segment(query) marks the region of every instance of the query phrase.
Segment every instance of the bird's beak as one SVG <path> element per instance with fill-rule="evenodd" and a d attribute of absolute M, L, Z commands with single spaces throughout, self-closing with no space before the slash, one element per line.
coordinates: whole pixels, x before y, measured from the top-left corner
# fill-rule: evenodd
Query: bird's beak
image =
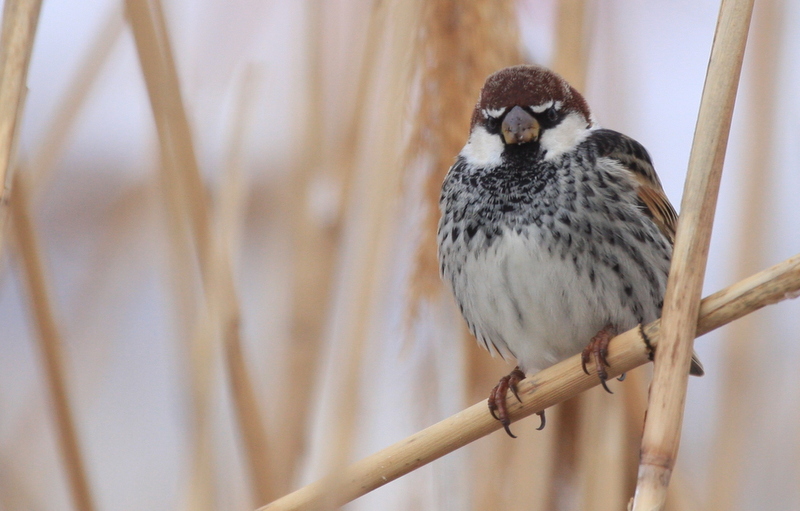
<path fill-rule="evenodd" d="M 506 144 L 521 144 L 533 141 L 538 140 L 540 129 L 539 122 L 529 113 L 519 106 L 515 106 L 505 117 L 502 124 L 502 132 L 504 140 Z"/>

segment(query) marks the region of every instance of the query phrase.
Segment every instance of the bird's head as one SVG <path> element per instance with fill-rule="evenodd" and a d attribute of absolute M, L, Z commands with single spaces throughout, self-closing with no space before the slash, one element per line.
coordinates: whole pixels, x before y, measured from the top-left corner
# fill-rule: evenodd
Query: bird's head
<path fill-rule="evenodd" d="M 467 161 L 476 165 L 496 165 L 502 162 L 503 153 L 525 144 L 540 150 L 544 158 L 552 158 L 572 149 L 583 140 L 593 122 L 587 103 L 581 95 L 560 76 L 543 67 L 530 65 L 521 65 L 503 69 L 489 76 L 484 85 L 472 116 L 470 137 L 461 154 Z"/>

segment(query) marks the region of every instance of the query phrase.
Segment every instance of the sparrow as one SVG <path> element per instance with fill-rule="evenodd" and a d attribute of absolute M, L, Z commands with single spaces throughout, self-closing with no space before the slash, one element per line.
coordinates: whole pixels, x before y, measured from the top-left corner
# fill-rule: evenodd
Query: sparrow
<path fill-rule="evenodd" d="M 591 362 L 606 391 L 608 342 L 617 334 L 660 317 L 678 216 L 666 196 L 647 150 L 637 141 L 618 132 L 601 128 L 595 121 L 583 96 L 560 76 L 541 66 L 521 65 L 500 70 L 487 78 L 472 115 L 469 138 L 444 179 L 439 204 L 441 213 L 437 236 L 440 274 L 453 293 L 466 323 L 480 345 L 505 359 L 516 359 L 517 367 L 490 392 L 489 410 L 512 437 L 506 403 L 508 389 L 519 399 L 515 385 L 526 376 L 581 352 L 584 372 Z M 691 375 L 703 375 L 702 365 L 694 354 Z M 545 424 L 544 412 L 540 412 L 541 430 Z"/>

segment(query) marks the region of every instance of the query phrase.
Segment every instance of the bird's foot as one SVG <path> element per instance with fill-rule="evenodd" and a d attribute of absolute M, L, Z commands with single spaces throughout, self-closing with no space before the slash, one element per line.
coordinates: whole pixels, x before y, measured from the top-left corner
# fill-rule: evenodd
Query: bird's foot
<path fill-rule="evenodd" d="M 507 409 L 506 398 L 509 389 L 520 403 L 521 401 L 517 389 L 517 384 L 525 378 L 525 374 L 517 366 L 510 374 L 500 379 L 499 383 L 494 387 L 490 394 L 488 401 L 488 405 L 490 413 L 496 420 L 500 421 L 508 435 L 515 439 L 516 437 L 510 430 L 510 421 Z M 540 416 L 541 424 L 538 430 L 542 430 L 545 426 L 545 416 L 544 411 L 536 413 Z"/>
<path fill-rule="evenodd" d="M 594 336 L 582 353 L 582 367 L 587 376 L 589 373 L 587 365 L 593 358 L 597 375 L 600 380 L 603 387 L 609 393 L 613 393 L 608 387 L 606 383 L 608 376 L 606 368 L 611 366 L 606 359 L 608 352 L 608 348 L 610 341 L 614 336 L 615 330 L 611 325 L 607 325 Z"/>

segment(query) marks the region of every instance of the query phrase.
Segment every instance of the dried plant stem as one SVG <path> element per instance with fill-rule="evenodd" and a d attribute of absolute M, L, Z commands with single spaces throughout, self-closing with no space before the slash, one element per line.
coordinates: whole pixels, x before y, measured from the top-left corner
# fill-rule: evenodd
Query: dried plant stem
<path fill-rule="evenodd" d="M 24 102 L 26 81 L 42 0 L 6 0 L 3 11 L 2 34 L 0 34 L 0 254 L 4 237 L 6 220 L 8 215 L 8 193 L 12 179 L 11 173 L 18 129 Z"/>
<path fill-rule="evenodd" d="M 252 383 L 242 347 L 239 308 L 233 282 L 233 261 L 237 259 L 239 243 L 236 235 L 242 223 L 242 164 L 244 157 L 244 142 L 254 98 L 254 74 L 251 68 L 243 78 L 231 134 L 231 144 L 224 182 L 219 194 L 216 218 L 215 259 L 212 265 L 216 278 L 224 280 L 215 286 L 226 290 L 228 297 L 216 292 L 217 302 L 214 306 L 221 318 L 227 366 L 238 424 L 242 434 L 245 456 L 248 464 L 251 486 L 257 503 L 268 502 L 276 496 L 275 477 L 270 462 L 270 447 L 266 433 L 267 429 L 259 409 L 257 393 Z"/>
<path fill-rule="evenodd" d="M 564 77 L 574 87 L 581 92 L 585 91 L 587 63 L 587 43 L 585 35 L 586 0 L 560 0 L 558 4 L 558 11 L 555 46 L 556 50 L 553 61 L 553 69 Z"/>
<path fill-rule="evenodd" d="M 105 65 L 109 60 L 123 31 L 124 25 L 120 5 L 114 5 L 103 24 L 101 29 L 91 42 L 89 51 L 84 57 L 59 104 L 58 110 L 47 132 L 26 167 L 31 174 L 29 180 L 34 205 L 45 183 L 51 175 L 57 159 L 62 152 L 77 119 L 92 89 Z"/>
<path fill-rule="evenodd" d="M 40 251 L 28 209 L 28 200 L 27 187 L 22 174 L 17 174 L 14 178 L 15 195 L 11 203 L 13 226 L 21 266 L 30 299 L 30 308 L 33 315 L 49 390 L 58 433 L 58 439 L 64 459 L 67 476 L 75 508 L 81 511 L 92 511 L 94 507 L 76 430 L 66 384 L 63 354 L 61 350 L 61 338 L 56 324 Z"/>
<path fill-rule="evenodd" d="M 324 116 L 327 110 L 323 100 L 324 93 L 323 74 L 324 63 L 323 56 L 324 43 L 323 2 L 315 0 L 308 5 L 304 27 L 308 50 L 305 57 L 305 81 L 307 92 L 303 98 L 300 119 L 295 140 L 300 141 L 294 148 L 295 160 L 290 183 L 291 208 L 287 214 L 291 221 L 292 243 L 292 298 L 291 341 L 288 347 L 287 373 L 297 382 L 313 382 L 318 369 L 324 327 L 330 302 L 331 286 L 341 217 L 336 215 L 326 218 L 313 207 L 312 193 L 315 186 L 325 183 L 332 188 L 338 184 L 332 174 L 330 165 L 324 164 L 328 152 L 330 135 L 319 126 L 325 124 Z M 290 488 L 306 449 L 306 429 L 298 426 L 307 424 L 313 401 L 314 386 L 309 383 L 294 386 L 290 404 L 289 396 L 280 406 L 284 411 L 279 418 L 278 431 L 282 440 L 276 448 L 280 463 L 286 468 L 277 474 L 276 486 L 283 492 Z M 309 150 L 307 140 L 315 139 L 316 150 Z"/>
<path fill-rule="evenodd" d="M 730 126 L 753 4 L 753 0 L 723 0 L 721 6 L 695 133 L 681 208 L 681 212 L 663 310 L 663 343 L 656 357 L 640 457 L 638 480 L 633 505 L 634 511 L 660 510 L 664 507 L 671 474 L 678 450 L 692 348 L 715 209 Z"/>
<path fill-rule="evenodd" d="M 336 504 L 344 504 L 502 427 L 489 413 L 484 401 L 409 437 L 340 471 L 335 477 L 337 484 Z M 765 306 L 798 296 L 800 289 L 800 254 L 789 259 L 712 295 L 702 301 L 695 335 L 700 336 Z M 512 420 L 518 420 L 572 397 L 598 384 L 597 376 L 584 374 L 579 354 L 524 380 L 519 386 L 520 403 L 509 393 L 508 398 Z M 612 340 L 608 359 L 611 365 L 608 373 L 613 377 L 647 363 L 660 337 L 660 319 L 642 328 L 648 342 L 644 341 L 638 327 L 618 336 Z M 330 497 L 325 492 L 331 490 L 330 481 L 321 480 L 300 489 L 262 508 L 262 511 L 309 510 Z"/>
<path fill-rule="evenodd" d="M 420 2 L 395 0 L 385 3 L 385 16 L 395 16 L 398 22 L 381 43 L 379 66 L 373 70 L 380 78 L 375 85 L 377 91 L 365 113 L 364 125 L 373 127 L 363 141 L 364 146 L 356 180 L 353 184 L 353 205 L 350 209 L 343 236 L 352 243 L 353 250 L 344 252 L 342 296 L 349 298 L 341 311 L 343 321 L 341 329 L 336 330 L 331 341 L 336 348 L 329 365 L 337 368 L 326 383 L 330 387 L 331 397 L 318 420 L 325 423 L 325 447 L 319 451 L 315 467 L 323 473 L 334 472 L 348 463 L 356 437 L 357 417 L 362 388 L 361 374 L 366 355 L 371 317 L 384 296 L 383 280 L 390 254 L 393 214 L 396 209 L 395 197 L 401 186 L 402 167 L 399 158 L 402 126 L 384 120 L 401 118 L 411 78 L 411 68 L 408 49 L 412 48 Z"/>
<path fill-rule="evenodd" d="M 246 446 L 254 489 L 260 499 L 270 497 L 266 433 L 257 406 L 256 398 L 243 356 L 240 335 L 240 309 L 234 284 L 229 252 L 220 248 L 222 236 L 213 236 L 209 204 L 196 157 L 187 115 L 183 104 L 177 72 L 162 9 L 158 0 L 147 2 L 127 0 L 126 4 L 155 119 L 161 147 L 164 172 L 171 174 L 165 181 L 172 184 L 170 196 L 175 205 L 172 209 L 188 221 L 197 254 L 206 307 L 195 327 L 195 342 L 192 347 L 194 392 L 198 434 L 197 445 L 201 451 L 205 450 L 210 432 L 205 424 L 211 387 L 213 359 L 218 338 L 224 335 L 229 372 L 239 424 Z M 209 466 L 199 466 L 196 481 L 208 480 Z M 192 496 L 193 501 L 209 507 L 212 502 Z M 210 462 L 210 458 L 201 452 L 198 463 Z M 195 487 L 203 492 L 210 488 Z"/>
<path fill-rule="evenodd" d="M 209 402 L 213 346 L 209 327 L 210 316 L 204 311 L 198 313 L 191 297 L 193 286 L 191 275 L 184 270 L 195 267 L 191 249 L 185 246 L 193 236 L 197 244 L 197 224 L 191 222 L 191 215 L 186 213 L 190 208 L 186 202 L 189 195 L 180 176 L 182 168 L 198 166 L 190 142 L 187 150 L 186 134 L 182 134 L 176 117 L 184 113 L 179 93 L 176 71 L 168 68 L 171 60 L 164 55 L 166 42 L 161 38 L 166 35 L 158 30 L 163 26 L 157 21 L 151 1 L 126 0 L 126 12 L 133 34 L 152 108 L 161 149 L 161 169 L 168 211 L 173 219 L 170 223 L 173 253 L 181 258 L 176 266 L 180 272 L 176 281 L 182 314 L 190 313 L 195 320 L 193 325 L 186 325 L 191 341 L 188 347 L 190 364 L 193 414 L 193 464 L 189 494 L 189 509 L 211 509 L 213 479 L 207 411 Z M 208 238 L 207 229 L 203 234 Z"/>

